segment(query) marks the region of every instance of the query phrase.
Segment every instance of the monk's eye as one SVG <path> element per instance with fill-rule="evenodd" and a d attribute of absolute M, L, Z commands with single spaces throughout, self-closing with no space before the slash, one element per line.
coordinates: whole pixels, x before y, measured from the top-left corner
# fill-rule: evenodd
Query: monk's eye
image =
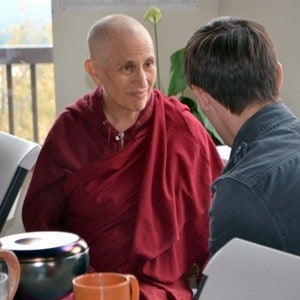
<path fill-rule="evenodd" d="M 152 60 L 149 60 L 144 64 L 147 69 L 153 69 L 151 68 L 155 67 L 155 61 L 151 59 Z"/>
<path fill-rule="evenodd" d="M 128 64 L 124 65 L 121 69 L 124 73 L 129 73 L 133 72 L 135 68 L 133 64 Z"/>

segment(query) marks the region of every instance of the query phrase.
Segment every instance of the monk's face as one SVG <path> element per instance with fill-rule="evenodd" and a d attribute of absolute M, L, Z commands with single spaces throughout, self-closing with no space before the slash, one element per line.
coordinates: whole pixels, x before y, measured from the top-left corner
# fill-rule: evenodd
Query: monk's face
<path fill-rule="evenodd" d="M 139 35 L 133 34 L 125 35 L 114 37 L 104 44 L 102 44 L 100 63 L 98 67 L 100 83 L 104 91 L 104 100 L 108 108 L 138 112 L 144 109 L 149 99 L 156 77 L 156 70 L 154 49 L 152 40 L 148 33 L 141 32 Z"/>

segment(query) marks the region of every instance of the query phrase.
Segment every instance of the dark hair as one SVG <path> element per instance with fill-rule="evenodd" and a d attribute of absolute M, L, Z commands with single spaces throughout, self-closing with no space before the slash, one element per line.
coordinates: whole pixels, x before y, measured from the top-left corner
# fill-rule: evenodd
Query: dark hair
<path fill-rule="evenodd" d="M 251 103 L 257 102 L 262 103 L 276 100 L 278 96 L 278 87 L 277 83 L 278 75 L 278 66 L 273 44 L 264 27 L 253 21 L 226 16 L 218 18 L 198 29 L 189 40 L 185 49 L 184 60 L 184 66 L 188 84 L 199 86 L 233 113 L 239 114 Z"/>

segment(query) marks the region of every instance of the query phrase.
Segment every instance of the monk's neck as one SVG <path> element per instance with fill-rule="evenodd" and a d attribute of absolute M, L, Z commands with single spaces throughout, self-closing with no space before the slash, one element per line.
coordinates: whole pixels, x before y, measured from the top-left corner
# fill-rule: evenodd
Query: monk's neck
<path fill-rule="evenodd" d="M 140 112 L 134 112 L 122 110 L 108 110 L 104 107 L 104 113 L 106 117 L 108 122 L 119 132 L 124 132 L 133 125 L 134 125 L 137 120 L 139 116 Z"/>

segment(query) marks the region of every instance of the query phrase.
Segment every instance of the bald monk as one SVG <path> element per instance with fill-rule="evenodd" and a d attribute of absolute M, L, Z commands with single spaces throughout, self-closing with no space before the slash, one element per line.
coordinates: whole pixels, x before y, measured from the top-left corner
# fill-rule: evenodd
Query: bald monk
<path fill-rule="evenodd" d="M 168 97 L 153 87 L 156 77 L 156 66 L 153 42 L 149 33 L 141 23 L 129 16 L 118 14 L 107 16 L 95 23 L 88 32 L 88 44 L 90 56 L 84 63 L 85 69 L 97 87 L 69 106 L 58 116 L 43 145 L 23 207 L 23 221 L 27 231 L 44 230 L 61 230 L 76 233 L 88 242 L 90 249 L 90 270 L 98 272 L 117 272 L 134 274 L 140 282 L 140 299 L 162 300 L 167 299 L 191 299 L 191 291 L 185 273 L 193 263 L 197 263 L 201 271 L 208 257 L 209 218 L 208 213 L 211 198 L 210 185 L 218 177 L 223 166 L 214 144 L 201 124 L 177 98 Z"/>

